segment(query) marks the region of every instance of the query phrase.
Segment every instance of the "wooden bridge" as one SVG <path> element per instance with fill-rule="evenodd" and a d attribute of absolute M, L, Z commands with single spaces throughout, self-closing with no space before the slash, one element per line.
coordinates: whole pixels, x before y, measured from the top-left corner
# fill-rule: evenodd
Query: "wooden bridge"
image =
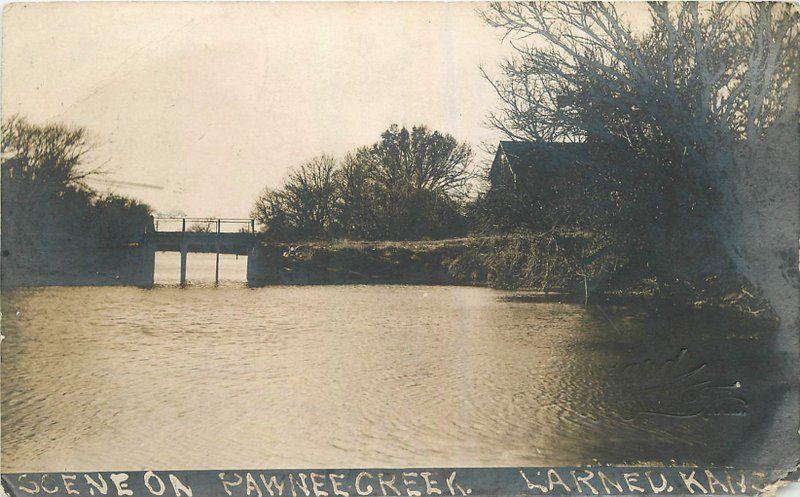
<path fill-rule="evenodd" d="M 219 254 L 250 255 L 256 241 L 255 219 L 216 218 L 162 217 L 152 219 L 152 226 L 149 241 L 155 251 L 169 251 L 180 252 L 181 257 L 180 281 L 182 286 L 186 285 L 187 254 L 191 252 L 198 253 L 216 253 L 215 283 L 219 284 Z M 223 231 L 232 227 L 239 227 L 239 231 Z"/>

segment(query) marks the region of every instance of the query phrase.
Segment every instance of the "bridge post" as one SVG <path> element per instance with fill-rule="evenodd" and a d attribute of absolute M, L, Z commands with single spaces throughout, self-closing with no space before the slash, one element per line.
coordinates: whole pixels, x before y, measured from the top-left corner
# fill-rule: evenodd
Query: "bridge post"
<path fill-rule="evenodd" d="M 182 243 L 180 248 L 180 252 L 181 256 L 180 257 L 181 262 L 180 271 L 180 284 L 181 288 L 186 287 L 187 261 L 187 255 L 188 249 L 186 244 Z"/>
<path fill-rule="evenodd" d="M 181 258 L 180 277 L 180 284 L 181 288 L 186 287 L 187 257 L 188 247 L 185 240 L 186 224 L 186 219 L 182 218 L 181 244 L 180 247 Z"/>
<path fill-rule="evenodd" d="M 220 250 L 220 246 L 221 220 L 217 219 L 216 225 L 217 231 L 216 229 L 217 234 L 216 239 L 216 257 L 215 278 L 215 285 L 219 286 L 219 272 Z"/>
<path fill-rule="evenodd" d="M 153 244 L 145 242 L 146 243 L 141 244 L 138 250 L 138 266 L 135 277 L 134 284 L 139 287 L 144 288 L 151 288 L 154 284 L 155 258 L 155 249 Z"/>
<path fill-rule="evenodd" d="M 137 256 L 136 262 L 137 266 L 136 271 L 133 277 L 133 283 L 142 288 L 151 288 L 154 284 L 155 258 L 155 253 L 154 236 L 157 229 L 157 221 L 155 221 L 154 216 L 150 215 L 148 220 L 144 228 L 144 234 L 138 245 Z"/>
<path fill-rule="evenodd" d="M 260 255 L 258 247 L 254 244 L 249 253 L 247 259 L 247 280 L 248 286 L 257 286 L 257 282 L 261 274 Z"/>

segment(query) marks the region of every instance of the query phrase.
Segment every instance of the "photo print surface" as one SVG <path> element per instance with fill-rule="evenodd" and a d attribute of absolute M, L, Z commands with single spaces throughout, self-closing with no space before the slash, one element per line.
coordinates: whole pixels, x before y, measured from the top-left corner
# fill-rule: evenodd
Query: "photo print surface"
<path fill-rule="evenodd" d="M 562 2 L 519 3 L 136 2 L 10 3 L 3 10 L 2 69 L 2 487 L 10 496 L 280 497 L 700 494 L 759 494 L 794 472 L 800 460 L 799 335 L 800 146 L 798 140 L 800 16 L 796 4 L 767 2 Z"/>

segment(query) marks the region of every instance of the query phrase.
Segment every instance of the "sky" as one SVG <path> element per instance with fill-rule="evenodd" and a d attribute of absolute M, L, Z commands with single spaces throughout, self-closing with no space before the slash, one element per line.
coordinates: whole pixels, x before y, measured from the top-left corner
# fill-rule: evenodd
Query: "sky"
<path fill-rule="evenodd" d="M 410 126 L 421 122 L 480 148 L 482 142 L 495 143 L 501 136 L 485 124 L 487 114 L 498 105 L 492 89 L 478 71 L 481 65 L 492 71 L 511 50 L 501 43 L 501 33 L 485 25 L 475 13 L 480 4 L 308 3 L 53 3 L 49 4 L 10 4 L 3 13 L 2 116 L 18 114 L 35 123 L 62 122 L 87 128 L 95 146 L 87 167 L 101 165 L 106 173 L 91 185 L 144 200 L 159 212 L 195 216 L 246 217 L 262 188 L 279 186 L 288 169 L 324 152 L 340 157 L 353 148 L 374 143 L 391 123 Z"/>
<path fill-rule="evenodd" d="M 392 123 L 409 126 L 421 123 L 472 144 L 479 164 L 492 158 L 481 146 L 496 144 L 502 134 L 486 125 L 486 116 L 500 105 L 492 87 L 481 75 L 480 66 L 495 75 L 502 60 L 513 53 L 500 31 L 485 24 L 476 13 L 483 3 L 385 3 L 163 2 L 142 3 L 67 2 L 6 4 L 3 14 L 2 81 L 2 117 L 18 114 L 35 123 L 60 122 L 86 128 L 95 146 L 86 168 L 102 167 L 104 174 L 89 182 L 94 188 L 135 197 L 150 204 L 157 213 L 207 217 L 247 217 L 259 193 L 266 187 L 279 187 L 288 170 L 323 152 L 338 157 L 357 147 L 374 143 Z M 647 9 L 634 2 L 620 8 L 635 24 Z"/>

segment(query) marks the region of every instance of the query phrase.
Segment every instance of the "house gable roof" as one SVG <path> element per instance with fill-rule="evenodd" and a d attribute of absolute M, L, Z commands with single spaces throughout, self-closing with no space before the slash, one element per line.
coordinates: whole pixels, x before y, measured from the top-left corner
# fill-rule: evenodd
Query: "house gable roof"
<path fill-rule="evenodd" d="M 554 167 L 572 166 L 587 153 L 587 145 L 583 143 L 560 142 L 501 141 L 499 147 L 503 151 L 509 166 L 516 176 L 524 175 L 532 168 L 547 170 Z"/>

